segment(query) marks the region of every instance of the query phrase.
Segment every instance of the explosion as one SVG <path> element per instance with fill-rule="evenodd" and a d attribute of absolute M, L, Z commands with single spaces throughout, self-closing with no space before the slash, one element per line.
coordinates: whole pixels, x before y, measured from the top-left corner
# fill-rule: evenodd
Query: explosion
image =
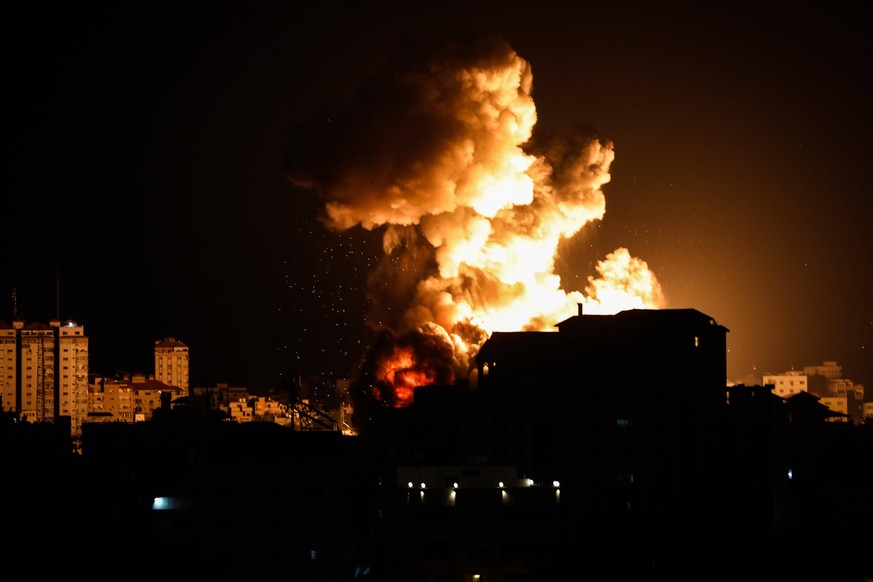
<path fill-rule="evenodd" d="M 408 406 L 415 386 L 468 379 L 478 349 L 493 331 L 545 331 L 578 312 L 609 314 L 629 308 L 661 308 L 664 299 L 655 275 L 625 248 L 618 248 L 600 260 L 584 291 L 563 289 L 554 265 L 559 244 L 606 214 L 603 186 L 609 182 L 614 153 L 612 142 L 584 132 L 542 139 L 533 132 L 538 117 L 532 95 L 532 67 L 499 36 L 459 35 L 434 44 L 414 41 L 400 49 L 381 73 L 371 78 L 344 113 L 292 133 L 286 171 L 291 183 L 317 192 L 325 202 L 320 220 L 330 229 L 364 228 L 382 234 L 384 256 L 367 282 L 371 308 L 366 321 L 378 334 L 362 368 L 362 381 L 373 398 L 387 406 Z"/>

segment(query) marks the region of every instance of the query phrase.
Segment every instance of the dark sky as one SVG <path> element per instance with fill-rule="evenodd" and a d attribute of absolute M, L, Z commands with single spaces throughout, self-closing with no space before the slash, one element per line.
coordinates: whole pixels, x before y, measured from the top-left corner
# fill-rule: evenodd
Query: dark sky
<path fill-rule="evenodd" d="M 169 8 L 143 2 L 7 8 L 4 80 L 11 152 L 3 211 L 0 320 L 12 319 L 12 289 L 16 289 L 19 313 L 28 321 L 47 321 L 56 314 L 83 324 L 91 343 L 92 371 L 153 372 L 153 341 L 171 336 L 190 345 L 192 384 L 228 383 L 257 389 L 279 387 L 282 377 L 318 373 L 348 376 L 374 337 L 365 321 L 367 277 L 381 255 L 381 237 L 360 227 L 331 232 L 317 219 L 324 205 L 317 192 L 292 184 L 286 176 L 287 145 L 305 135 L 294 128 L 342 113 L 368 79 L 380 72 L 393 50 L 410 38 L 441 36 L 460 27 L 497 33 L 531 66 L 538 131 L 557 132 L 584 125 L 615 145 L 604 216 L 575 235 L 556 264 L 567 284 L 588 278 L 597 259 L 621 245 L 648 264 L 663 289 L 667 307 L 699 309 L 727 327 L 729 380 L 837 360 L 846 376 L 873 389 L 873 213 L 870 209 L 873 132 L 870 110 L 871 35 L 861 10 L 843 2 L 668 3 L 410 3 L 401 5 L 255 2 L 183 3 Z"/>

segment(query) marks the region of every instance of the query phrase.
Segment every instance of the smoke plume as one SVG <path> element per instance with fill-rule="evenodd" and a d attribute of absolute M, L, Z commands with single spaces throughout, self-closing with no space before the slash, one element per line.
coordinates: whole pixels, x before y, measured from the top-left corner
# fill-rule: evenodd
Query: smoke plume
<path fill-rule="evenodd" d="M 657 279 L 644 262 L 620 247 L 602 259 L 584 292 L 564 290 L 554 268 L 559 242 L 578 233 L 585 225 L 603 218 L 605 211 L 604 185 L 609 183 L 614 144 L 589 132 L 533 139 L 537 113 L 533 98 L 532 67 L 499 36 L 461 34 L 435 43 L 414 41 L 401 47 L 381 72 L 368 81 L 345 111 L 292 132 L 286 169 L 290 182 L 317 192 L 324 203 L 320 219 L 330 229 L 364 228 L 382 234 L 384 256 L 370 276 L 368 291 L 372 309 L 366 319 L 377 334 L 362 374 L 368 393 L 389 406 L 409 405 L 414 386 L 468 378 L 476 352 L 491 332 L 499 330 L 550 330 L 558 322 L 576 313 L 580 303 L 587 313 L 611 313 L 634 307 L 659 307 L 663 300 Z"/>

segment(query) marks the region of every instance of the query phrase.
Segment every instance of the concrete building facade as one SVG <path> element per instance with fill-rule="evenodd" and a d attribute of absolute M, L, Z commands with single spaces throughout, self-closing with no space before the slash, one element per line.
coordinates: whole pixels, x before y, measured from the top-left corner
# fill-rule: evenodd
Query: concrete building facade
<path fill-rule="evenodd" d="M 74 437 L 80 436 L 88 405 L 88 365 L 89 343 L 83 326 L 71 320 L 63 321 L 53 320 L 47 325 L 40 322 L 28 323 L 20 319 L 14 319 L 12 325 L 0 321 L 0 397 L 2 401 L 2 411 L 16 414 L 20 420 L 31 422 L 54 422 L 63 417 L 70 417 L 71 429 Z"/>
<path fill-rule="evenodd" d="M 189 349 L 187 345 L 174 338 L 170 337 L 155 342 L 154 356 L 155 360 L 155 379 L 168 385 L 181 388 L 187 396 L 189 388 Z"/>
<path fill-rule="evenodd" d="M 763 385 L 773 385 L 773 394 L 783 398 L 787 398 L 801 392 L 809 392 L 809 377 L 804 371 L 798 370 L 791 370 L 778 374 L 768 374 L 763 376 Z"/>

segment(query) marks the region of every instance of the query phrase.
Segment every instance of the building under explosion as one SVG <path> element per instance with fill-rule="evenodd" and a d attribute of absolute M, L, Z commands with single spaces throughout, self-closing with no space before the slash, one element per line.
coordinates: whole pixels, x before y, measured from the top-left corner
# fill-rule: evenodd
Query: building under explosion
<path fill-rule="evenodd" d="M 461 35 L 435 42 L 419 39 L 399 48 L 383 70 L 365 83 L 348 108 L 291 131 L 285 172 L 294 185 L 317 192 L 324 202 L 321 221 L 330 230 L 360 228 L 381 233 L 383 256 L 367 280 L 370 309 L 366 320 L 377 335 L 355 387 L 359 400 L 373 399 L 373 406 L 405 407 L 411 403 L 415 386 L 470 378 L 480 346 L 494 332 L 553 330 L 554 323 L 572 315 L 580 303 L 588 313 L 615 313 L 623 309 L 664 307 L 660 285 L 646 263 L 621 246 L 596 261 L 597 276 L 589 276 L 584 289 L 569 289 L 555 267 L 560 245 L 606 214 L 603 186 L 609 182 L 614 145 L 588 129 L 563 136 L 534 131 L 537 119 L 531 66 L 500 37 Z"/>
<path fill-rule="evenodd" d="M 629 580 L 659 572 L 707 577 L 738 531 L 744 541 L 744 555 L 723 568 L 746 568 L 772 545 L 773 485 L 768 451 L 770 402 L 767 390 L 730 408 L 726 375 L 726 328 L 695 309 L 630 309 L 611 315 L 579 313 L 557 324 L 558 331 L 494 332 L 478 351 L 473 381 L 419 387 L 410 407 L 379 409 L 372 427 L 385 457 L 398 465 L 396 540 L 404 550 L 392 559 L 404 573 L 453 571 L 460 567 L 495 578 L 565 572 L 608 572 L 611 580 Z M 480 498 L 490 517 L 487 526 L 475 521 L 468 526 L 481 529 L 479 539 L 441 533 L 440 524 L 449 523 L 463 531 L 470 498 Z M 473 477 L 501 467 L 514 467 L 517 479 L 500 478 L 483 487 Z M 732 424 L 732 416 L 760 419 Z M 464 559 L 479 553 L 488 558 Z M 455 517 L 436 518 L 442 512 Z"/>

